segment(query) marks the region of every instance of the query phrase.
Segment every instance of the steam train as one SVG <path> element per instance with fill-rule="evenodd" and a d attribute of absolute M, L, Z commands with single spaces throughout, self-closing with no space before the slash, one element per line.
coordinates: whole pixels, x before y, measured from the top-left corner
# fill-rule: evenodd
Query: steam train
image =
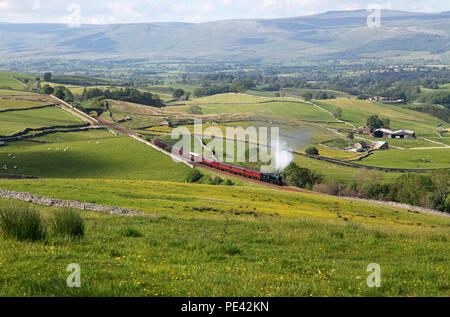
<path fill-rule="evenodd" d="M 277 174 L 268 173 L 264 173 L 231 164 L 205 158 L 195 153 L 186 152 L 181 149 L 177 148 L 170 144 L 157 138 L 153 139 L 153 144 L 169 152 L 175 153 L 183 158 L 188 161 L 197 163 L 234 174 L 261 181 L 268 183 L 279 185 L 283 185 L 282 177 Z"/>

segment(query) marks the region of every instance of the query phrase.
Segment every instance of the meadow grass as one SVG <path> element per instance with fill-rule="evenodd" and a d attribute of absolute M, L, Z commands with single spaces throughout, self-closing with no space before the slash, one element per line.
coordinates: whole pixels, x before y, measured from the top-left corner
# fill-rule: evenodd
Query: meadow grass
<path fill-rule="evenodd" d="M 298 155 L 294 155 L 294 161 L 297 165 L 301 167 L 308 168 L 322 175 L 325 180 L 331 181 L 335 181 L 350 182 L 355 181 L 354 176 L 358 169 L 351 167 L 340 166 L 335 164 L 310 158 L 303 156 Z M 402 175 L 401 173 L 385 172 L 380 172 L 380 174 L 386 182 L 391 182 L 395 180 L 398 176 Z M 367 165 L 372 165 L 367 163 L 363 161 L 360 163 Z"/>
<path fill-rule="evenodd" d="M 110 215 L 84 211 L 82 216 L 86 226 L 86 234 L 82 240 L 65 240 L 53 237 L 44 242 L 25 243 L 9 239 L 0 239 L 0 296 L 185 296 L 189 297 L 204 296 L 377 296 L 449 296 L 450 290 L 448 281 L 449 247 L 448 221 L 436 218 L 434 227 L 377 225 L 361 224 L 341 220 L 312 217 L 286 218 L 274 215 L 217 214 L 181 211 L 184 216 L 169 215 L 154 217 L 144 216 L 130 217 Z M 381 265 L 381 288 L 368 288 L 366 268 L 371 262 Z M 71 263 L 78 263 L 81 269 L 81 288 L 66 287 L 67 267 Z M 46 217 L 50 218 L 59 209 L 36 206 Z M 15 201 L 16 206 L 27 207 L 29 203 Z M 0 199 L 0 206 L 11 203 Z M 411 221 L 416 221 L 420 216 L 412 215 Z"/>
<path fill-rule="evenodd" d="M 55 107 L 51 107 L 47 108 L 27 110 L 23 111 L 19 111 L 0 113 L 0 135 L 10 135 L 23 130 L 26 128 L 35 128 L 53 126 L 57 125 L 60 126 L 81 124 L 85 123 L 82 120 L 63 110 Z"/>
<path fill-rule="evenodd" d="M 35 107 L 46 105 L 49 103 L 23 100 L 16 100 L 10 99 L 12 100 L 0 100 L 0 110 L 13 109 L 19 109 Z"/>
<path fill-rule="evenodd" d="M 357 163 L 360 163 L 366 165 L 383 167 L 400 168 L 446 168 L 450 167 L 449 156 L 450 158 L 450 151 L 449 147 L 444 149 L 414 150 L 399 150 L 377 151 L 372 155 Z"/>
<path fill-rule="evenodd" d="M 345 121 L 350 122 L 358 126 L 364 126 L 368 117 L 372 115 L 377 115 L 381 117 L 390 119 L 391 123 L 391 128 L 396 129 L 405 129 L 414 130 L 418 136 L 434 136 L 434 131 L 438 130 L 438 125 L 441 124 L 447 125 L 443 121 L 429 114 L 420 112 L 394 105 L 386 105 L 379 103 L 363 100 L 339 98 L 323 101 L 313 101 L 317 104 L 330 111 L 334 111 L 338 107 L 342 109 L 342 115 L 341 119 Z"/>
<path fill-rule="evenodd" d="M 314 106 L 298 102 L 275 101 L 277 102 L 263 103 L 233 104 L 222 103 L 216 104 L 207 103 L 203 104 L 204 103 L 199 104 L 204 115 L 213 114 L 225 114 L 236 113 L 262 115 L 268 115 L 274 117 L 292 119 L 311 121 L 334 121 L 335 119 L 326 112 L 321 110 Z M 190 106 L 186 105 L 187 106 L 170 106 L 166 108 L 169 110 L 184 112 L 188 112 Z M 193 104 L 198 101 L 192 101 Z"/>
<path fill-rule="evenodd" d="M 24 90 L 25 86 L 14 79 L 9 76 L 17 76 L 21 77 L 22 74 L 18 74 L 9 72 L 0 71 L 0 88 L 6 88 L 20 90 Z"/>
<path fill-rule="evenodd" d="M 46 229 L 42 219 L 40 213 L 31 207 L 27 208 L 21 208 L 12 204 L 8 206 L 2 206 L 0 210 L 0 227 L 2 232 L 5 237 L 16 239 L 20 241 L 36 241 L 45 239 Z"/>
<path fill-rule="evenodd" d="M 2 89 L 0 89 L 0 96 L 22 96 L 35 95 L 35 93 L 28 92 L 16 90 Z"/>
<path fill-rule="evenodd" d="M 112 137 L 100 139 L 95 138 L 91 140 L 73 141 L 64 140 L 65 136 L 61 134 L 61 140 L 66 142 L 26 146 L 9 146 L 0 147 L 0 165 L 9 168 L 2 173 L 8 173 L 46 177 L 67 178 L 129 179 L 166 180 L 183 181 L 189 169 L 186 165 L 173 162 L 171 158 L 142 143 L 127 137 Z M 84 131 L 79 136 L 83 136 Z"/>
<path fill-rule="evenodd" d="M 54 213 L 54 217 L 52 220 L 52 230 L 55 234 L 63 237 L 74 238 L 82 238 L 85 233 L 85 229 L 84 222 L 80 215 L 77 211 L 67 208 L 58 211 Z"/>

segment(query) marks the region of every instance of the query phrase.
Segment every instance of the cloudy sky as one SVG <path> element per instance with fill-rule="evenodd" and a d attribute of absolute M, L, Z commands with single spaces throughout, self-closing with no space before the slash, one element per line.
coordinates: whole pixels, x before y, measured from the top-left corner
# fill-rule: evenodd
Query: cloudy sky
<path fill-rule="evenodd" d="M 388 1 L 366 0 L 359 1 L 349 0 L 0 0 L 0 22 L 45 23 L 65 23 L 79 17 L 82 24 L 127 23 L 165 21 L 196 22 L 242 18 L 263 18 L 288 17 L 315 14 L 331 10 L 346 10 L 365 9 L 371 4 L 375 3 L 386 9 L 423 12 L 441 12 L 450 10 L 450 3 L 445 0 L 392 0 Z"/>

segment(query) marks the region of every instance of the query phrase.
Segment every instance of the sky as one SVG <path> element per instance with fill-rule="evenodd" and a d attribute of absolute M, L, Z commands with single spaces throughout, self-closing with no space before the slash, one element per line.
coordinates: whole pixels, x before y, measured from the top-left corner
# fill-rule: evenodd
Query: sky
<path fill-rule="evenodd" d="M 346 10 L 367 9 L 369 5 L 376 4 L 386 9 L 421 12 L 441 12 L 450 10 L 450 2 L 445 0 L 393 0 L 387 1 L 365 0 L 360 1 L 346 0 L 31 0 L 30 0 L 0 0 L 0 22 L 35 23 L 71 23 L 78 22 L 84 24 L 137 23 L 148 22 L 202 22 L 231 19 L 250 18 L 275 18 L 299 16 L 315 14 L 333 10 Z"/>

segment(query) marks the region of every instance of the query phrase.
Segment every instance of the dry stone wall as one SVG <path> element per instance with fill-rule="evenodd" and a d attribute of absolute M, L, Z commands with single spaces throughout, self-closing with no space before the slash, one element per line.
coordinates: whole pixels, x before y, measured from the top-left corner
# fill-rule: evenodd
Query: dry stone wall
<path fill-rule="evenodd" d="M 144 213 L 140 211 L 118 207 L 109 207 L 101 205 L 81 202 L 77 201 L 55 199 L 26 193 L 4 190 L 0 189 L 0 198 L 9 199 L 14 199 L 38 204 L 47 206 L 60 207 L 66 207 L 84 210 L 98 211 L 103 212 L 107 212 L 114 215 L 143 215 Z"/>

